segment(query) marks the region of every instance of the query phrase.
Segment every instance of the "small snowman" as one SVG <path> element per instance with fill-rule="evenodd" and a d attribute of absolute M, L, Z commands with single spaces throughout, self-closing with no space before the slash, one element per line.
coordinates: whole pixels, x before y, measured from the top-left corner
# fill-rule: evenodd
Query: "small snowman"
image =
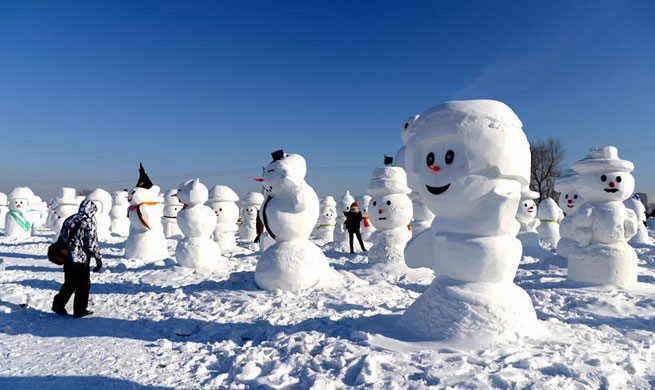
<path fill-rule="evenodd" d="M 345 227 L 345 221 L 346 219 L 344 213 L 350 211 L 351 204 L 355 202 L 355 198 L 351 195 L 349 191 L 346 191 L 342 197 L 339 202 L 339 206 L 337 211 L 336 224 L 334 232 L 334 240 L 343 249 L 349 247 L 349 238 L 348 233 Z"/>
<path fill-rule="evenodd" d="M 33 192 L 27 187 L 16 187 L 8 194 L 9 206 L 9 211 L 5 218 L 5 236 L 15 238 L 28 238 L 32 236 L 32 224 L 28 216 L 28 210 L 30 210 L 30 202 L 34 197 Z"/>
<path fill-rule="evenodd" d="M 537 218 L 540 223 L 537 229 L 541 245 L 545 248 L 555 248 L 560 239 L 560 231 L 559 223 L 563 220 L 564 216 L 563 212 L 552 198 L 545 198 L 540 202 L 537 214 Z"/>
<path fill-rule="evenodd" d="M 128 215 L 130 222 L 129 236 L 125 242 L 125 250 L 124 257 L 131 259 L 138 259 L 148 262 L 162 260 L 169 257 L 167 242 L 163 232 L 162 220 L 162 211 L 159 194 L 160 188 L 154 185 L 141 165 L 139 170 L 140 174 L 136 187 L 131 190 L 128 195 L 129 204 Z"/>
<path fill-rule="evenodd" d="M 584 199 L 578 193 L 573 183 L 574 183 L 578 176 L 576 172 L 571 169 L 567 169 L 555 182 L 555 191 L 559 192 L 558 204 L 562 211 L 565 217 L 572 214 L 584 203 Z"/>
<path fill-rule="evenodd" d="M 456 340 L 484 344 L 501 340 L 515 340 L 519 336 L 533 332 L 536 326 L 536 314 L 529 295 L 513 282 L 522 254 L 522 244 L 516 237 L 520 227 L 516 214 L 521 198 L 521 189 L 528 185 L 530 178 L 530 148 L 520 120 L 510 108 L 501 102 L 491 100 L 448 101 L 422 113 L 414 125 L 408 141 L 405 156 L 407 169 L 417 178 L 417 189 L 426 205 L 436 216 L 430 228 L 412 239 L 405 250 L 406 263 L 412 268 L 427 267 L 434 269 L 438 277 L 405 312 L 400 323 L 408 333 L 425 340 Z"/>
<path fill-rule="evenodd" d="M 623 202 L 629 198 L 634 191 L 635 183 L 634 178 L 630 173 L 634 168 L 633 163 L 619 158 L 617 149 L 613 146 L 590 148 L 587 157 L 574 163 L 573 168 L 579 175 L 575 186 L 586 202 L 574 213 L 563 220 L 562 228 L 573 236 L 574 245 L 568 251 L 568 280 L 584 284 L 629 287 L 637 283 L 637 255 L 628 242 L 638 231 L 638 218 L 634 212 L 626 208 Z"/>
<path fill-rule="evenodd" d="M 524 248 L 540 248 L 540 241 L 537 229 L 541 222 L 536 218 L 537 212 L 537 206 L 534 200 L 539 197 L 539 193 L 529 190 L 527 187 L 522 189 L 521 194 L 521 198 L 515 219 L 520 223 L 520 229 L 517 237 L 521 242 Z"/>
<path fill-rule="evenodd" d="M 93 201 L 97 207 L 97 211 L 95 216 L 97 227 L 97 238 L 102 241 L 109 239 L 111 236 L 111 219 L 110 215 L 112 206 L 112 198 L 110 193 L 102 189 L 98 188 L 87 195 L 86 199 Z"/>
<path fill-rule="evenodd" d="M 183 234 L 178 225 L 177 218 L 179 211 L 181 211 L 184 205 L 179 199 L 177 194 L 179 190 L 175 189 L 170 189 L 163 195 L 164 202 L 162 222 L 165 237 L 168 239 L 182 239 Z"/>
<path fill-rule="evenodd" d="M 366 191 L 372 195 L 369 210 L 371 217 L 370 221 L 376 230 L 371 236 L 372 246 L 369 251 L 368 260 L 369 264 L 405 264 L 404 251 L 407 242 L 411 239 L 412 233 L 409 229 L 409 225 L 412 218 L 412 202 L 408 195 L 411 191 L 407 186 L 406 172 L 400 167 L 385 166 L 374 170 Z"/>
<path fill-rule="evenodd" d="M 313 235 L 314 239 L 323 243 L 328 243 L 334 241 L 334 234 L 337 218 L 337 212 L 336 208 L 337 204 L 333 196 L 327 196 L 319 201 L 319 208 L 320 212 L 317 225 Z"/>
<path fill-rule="evenodd" d="M 628 199 L 624 202 L 625 206 L 636 214 L 638 223 L 637 226 L 637 232 L 635 236 L 629 241 L 631 244 L 646 245 L 652 245 L 653 243 L 650 237 L 649 237 L 645 222 L 646 220 L 646 209 L 640 198 L 639 194 L 633 194 L 633 196 Z"/>
<path fill-rule="evenodd" d="M 260 212 L 266 231 L 277 242 L 265 250 L 260 257 L 255 270 L 255 281 L 260 288 L 268 290 L 278 289 L 285 290 L 295 290 L 315 287 L 330 276 L 331 270 L 322 251 L 308 239 L 317 222 L 319 213 L 319 201 L 314 189 L 304 180 L 307 171 L 305 159 L 297 154 L 287 154 L 280 150 L 272 153 L 273 160 L 264 170 L 263 184 L 266 189 L 266 199 Z"/>
<path fill-rule="evenodd" d="M 9 211 L 9 204 L 7 195 L 4 193 L 0 192 L 0 229 L 4 229 L 5 225 L 5 221 L 7 214 Z"/>
<path fill-rule="evenodd" d="M 370 195 L 366 194 L 357 199 L 357 203 L 360 205 L 363 218 L 361 229 L 361 233 L 362 239 L 366 241 L 370 238 L 372 234 L 375 230 L 375 228 L 371 222 L 370 218 L 369 211 L 370 202 L 372 198 Z"/>
<path fill-rule="evenodd" d="M 37 229 L 42 228 L 45 223 L 47 216 L 47 205 L 40 196 L 35 195 L 30 201 L 30 208 L 27 212 L 26 215 L 32 226 L 33 234 L 35 234 Z"/>
<path fill-rule="evenodd" d="M 209 197 L 208 188 L 196 179 L 181 184 L 177 191 L 177 197 L 185 206 L 177 215 L 177 222 L 184 236 L 177 245 L 175 254 L 177 262 L 180 266 L 191 268 L 213 268 L 221 264 L 224 259 L 221 255 L 221 247 L 210 238 L 216 226 L 216 215 L 212 209 L 205 205 Z"/>
<path fill-rule="evenodd" d="M 216 185 L 210 190 L 208 204 L 214 211 L 217 218 L 217 221 L 212 238 L 218 243 L 223 252 L 227 252 L 236 248 L 236 233 L 238 230 L 239 208 L 237 204 L 239 197 L 230 187 L 222 185 Z"/>
<path fill-rule="evenodd" d="M 257 217 L 261 206 L 264 201 L 264 197 L 261 193 L 255 192 L 248 192 L 241 201 L 240 211 L 241 219 L 241 223 L 238 230 L 240 239 L 249 242 L 253 242 L 257 236 Z"/>
<path fill-rule="evenodd" d="M 73 188 L 64 187 L 60 188 L 58 196 L 54 200 L 55 205 L 51 224 L 50 228 L 57 234 L 60 232 L 64 222 L 68 217 L 74 214 L 78 211 L 81 202 L 76 195 L 76 190 Z"/>
<path fill-rule="evenodd" d="M 129 204 L 127 191 L 115 191 L 112 195 L 113 202 L 110 212 L 110 232 L 121 237 L 127 237 L 129 234 L 130 222 L 128 215 Z"/>

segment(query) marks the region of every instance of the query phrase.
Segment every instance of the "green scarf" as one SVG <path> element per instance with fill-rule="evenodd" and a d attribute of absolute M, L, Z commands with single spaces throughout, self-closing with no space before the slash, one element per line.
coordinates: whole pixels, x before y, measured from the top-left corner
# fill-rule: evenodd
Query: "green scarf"
<path fill-rule="evenodd" d="M 11 210 L 9 213 L 15 221 L 21 228 L 27 232 L 31 229 L 31 224 L 23 214 L 21 211 L 17 211 Z"/>

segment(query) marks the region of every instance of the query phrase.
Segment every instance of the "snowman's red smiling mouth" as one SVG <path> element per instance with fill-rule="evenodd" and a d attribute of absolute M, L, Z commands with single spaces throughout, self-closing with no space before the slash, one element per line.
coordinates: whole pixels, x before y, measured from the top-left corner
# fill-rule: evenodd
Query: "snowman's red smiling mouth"
<path fill-rule="evenodd" d="M 427 185 L 426 186 L 426 190 L 427 188 L 428 192 L 434 195 L 438 195 L 442 194 L 449 189 L 449 188 L 451 184 L 450 183 L 446 185 L 441 187 L 434 187 Z"/>

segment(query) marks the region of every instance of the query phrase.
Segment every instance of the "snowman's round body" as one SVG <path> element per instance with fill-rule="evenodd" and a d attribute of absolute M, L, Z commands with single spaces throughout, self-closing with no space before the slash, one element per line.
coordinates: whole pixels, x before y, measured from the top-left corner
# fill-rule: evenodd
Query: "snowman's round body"
<path fill-rule="evenodd" d="M 163 227 L 161 222 L 162 216 L 162 209 L 160 205 L 159 191 L 159 187 L 155 186 L 149 189 L 138 187 L 134 188 L 128 195 L 130 205 L 129 210 L 130 229 L 128 237 L 125 243 L 125 257 L 151 262 L 166 259 L 169 255 L 166 239 L 163 232 Z"/>
<path fill-rule="evenodd" d="M 34 195 L 30 189 L 26 187 L 18 187 L 13 189 L 8 196 L 9 206 L 9 210 L 5 218 L 5 229 L 4 234 L 8 237 L 21 239 L 32 237 L 32 224 L 29 217 L 30 202 L 34 197 Z"/>
<path fill-rule="evenodd" d="M 626 208 L 623 202 L 630 197 L 634 189 L 634 178 L 630 173 L 633 168 L 632 163 L 619 159 L 617 150 L 613 147 L 592 148 L 586 158 L 575 163 L 573 167 L 580 175 L 575 186 L 586 202 L 572 215 L 568 216 L 562 221 L 563 229 L 571 236 L 574 243 L 568 250 L 568 280 L 584 284 L 629 287 L 637 283 L 637 255 L 628 242 L 637 232 L 637 216 L 633 211 Z"/>
<path fill-rule="evenodd" d="M 516 215 L 521 197 L 521 189 L 528 185 L 530 176 L 530 149 L 519 118 L 504 103 L 488 100 L 446 102 L 425 112 L 416 121 L 405 152 L 407 170 L 416 178 L 416 188 L 426 205 L 436 216 L 430 228 L 410 241 L 405 251 L 406 262 L 411 268 L 426 267 L 433 268 L 438 276 L 424 293 L 406 310 L 401 322 L 408 332 L 421 339 L 438 340 L 461 340 L 484 343 L 508 340 L 535 331 L 536 315 L 531 300 L 525 291 L 513 283 L 522 252 L 522 244 L 516 237 L 520 227 Z"/>
<path fill-rule="evenodd" d="M 204 204 L 208 198 L 208 189 L 197 179 L 184 182 L 178 190 L 178 196 L 181 202 L 188 205 L 177 214 L 178 224 L 185 238 L 180 240 L 176 249 L 176 260 L 180 266 L 191 268 L 213 268 L 219 266 L 224 259 L 221 255 L 221 249 L 217 243 L 210 238 L 216 225 L 216 216 L 213 210 Z"/>
<path fill-rule="evenodd" d="M 323 243 L 328 243 L 334 241 L 334 232 L 337 221 L 337 214 L 336 203 L 331 195 L 320 201 L 320 212 L 316 228 L 312 235 L 314 239 Z"/>
<path fill-rule="evenodd" d="M 168 239 L 180 239 L 184 236 L 178 225 L 177 216 L 184 206 L 182 202 L 179 201 L 177 194 L 177 189 L 169 189 L 164 195 L 164 200 L 162 222 L 165 237 Z"/>
<path fill-rule="evenodd" d="M 112 194 L 113 202 L 110 212 L 110 232 L 119 236 L 126 237 L 129 235 L 130 221 L 128 214 L 129 204 L 127 191 L 117 191 Z"/>
<path fill-rule="evenodd" d="M 96 189 L 89 194 L 86 198 L 94 202 L 97 207 L 97 211 L 95 216 L 97 231 L 97 236 L 99 240 L 106 240 L 111 237 L 111 219 L 110 215 L 112 206 L 112 197 L 108 192 L 102 189 Z"/>
<path fill-rule="evenodd" d="M 9 211 L 8 202 L 8 198 L 6 194 L 0 192 L 0 229 L 4 229 L 5 227 L 5 221 L 7 214 Z"/>
<path fill-rule="evenodd" d="M 539 235 L 540 242 L 543 247 L 550 248 L 556 248 L 560 238 L 560 224 L 564 217 L 563 211 L 562 211 L 554 200 L 550 198 L 545 198 L 540 203 L 537 213 L 537 218 L 540 223 L 537 227 L 537 231 Z"/>
<path fill-rule="evenodd" d="M 645 223 L 646 219 L 646 209 L 642 202 L 637 198 L 633 196 L 628 199 L 624 202 L 625 206 L 636 214 L 637 218 L 637 232 L 633 238 L 629 241 L 631 244 L 646 245 L 652 245 L 653 242 L 649 236 L 647 228 Z"/>
<path fill-rule="evenodd" d="M 262 220 L 269 235 L 276 240 L 275 244 L 265 249 L 258 261 L 255 272 L 255 281 L 260 288 L 270 290 L 276 289 L 289 290 L 305 289 L 317 286 L 331 274 L 330 269 L 323 253 L 309 238 L 317 222 L 319 213 L 319 201 L 314 189 L 305 182 L 306 166 L 304 158 L 297 154 L 283 155 L 276 158 L 266 167 L 264 175 L 264 186 L 268 195 L 261 209 Z"/>

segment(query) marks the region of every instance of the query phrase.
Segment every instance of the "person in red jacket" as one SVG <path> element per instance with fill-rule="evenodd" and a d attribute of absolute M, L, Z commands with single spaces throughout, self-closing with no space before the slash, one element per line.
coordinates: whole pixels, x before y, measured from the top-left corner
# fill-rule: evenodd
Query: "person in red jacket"
<path fill-rule="evenodd" d="M 344 224 L 349 235 L 350 249 L 350 253 L 354 253 L 353 239 L 355 235 L 363 252 L 367 252 L 366 251 L 361 235 L 360 231 L 360 227 L 363 217 L 357 202 L 351 203 L 350 211 L 344 212 L 346 219 Z"/>

